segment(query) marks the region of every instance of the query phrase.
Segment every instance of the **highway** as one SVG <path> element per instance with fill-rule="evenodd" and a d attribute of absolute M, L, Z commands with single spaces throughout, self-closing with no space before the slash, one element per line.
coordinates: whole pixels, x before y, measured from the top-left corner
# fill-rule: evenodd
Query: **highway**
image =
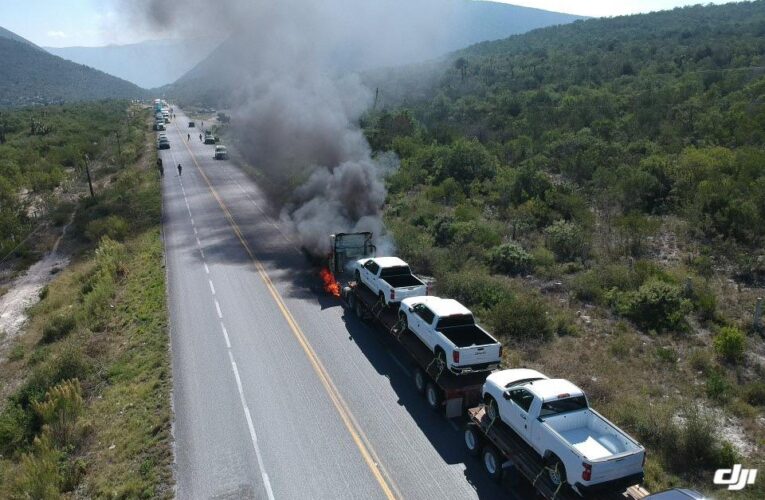
<path fill-rule="evenodd" d="M 319 291 L 318 278 L 295 244 L 270 215 L 262 190 L 232 162 L 213 160 L 214 146 L 201 144 L 198 128 L 187 128 L 188 118 L 176 107 L 176 118 L 166 132 L 172 148 L 160 152 L 165 168 L 163 183 L 163 223 L 166 254 L 171 337 L 177 498 L 237 498 L 507 498 L 509 493 L 489 480 L 478 461 L 467 456 L 459 425 L 431 411 L 414 389 L 405 359 L 378 333 L 345 311 L 339 301 Z M 180 177 L 174 166 L 183 165 Z"/>

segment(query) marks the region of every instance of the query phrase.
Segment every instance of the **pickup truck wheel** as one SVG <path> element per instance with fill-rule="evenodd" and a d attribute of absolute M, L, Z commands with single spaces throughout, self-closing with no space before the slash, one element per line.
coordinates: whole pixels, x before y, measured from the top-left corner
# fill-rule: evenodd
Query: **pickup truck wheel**
<path fill-rule="evenodd" d="M 402 333 L 409 329 L 408 328 L 408 321 L 406 316 L 402 311 L 399 315 L 399 320 Z"/>
<path fill-rule="evenodd" d="M 357 284 L 361 284 L 360 272 L 357 269 L 354 273 L 354 280 L 355 280 Z"/>
<path fill-rule="evenodd" d="M 425 393 L 426 386 L 427 382 L 427 376 L 421 368 L 416 368 L 413 375 L 415 387 L 418 393 L 422 394 Z"/>
<path fill-rule="evenodd" d="M 465 426 L 463 437 L 464 435 L 464 441 L 469 455 L 474 456 L 480 455 L 481 435 L 477 428 L 476 424 L 470 423 Z"/>
<path fill-rule="evenodd" d="M 438 360 L 437 363 L 445 368 L 447 367 L 446 361 L 446 357 L 445 353 L 442 348 L 436 346 L 435 351 L 435 355 Z"/>
<path fill-rule="evenodd" d="M 502 465 L 503 461 L 499 453 L 494 446 L 488 445 L 483 449 L 482 456 L 482 460 L 485 468 L 490 478 L 496 482 L 500 482 L 502 477 Z"/>
<path fill-rule="evenodd" d="M 435 411 L 440 411 L 443 397 L 439 388 L 432 382 L 428 382 L 426 385 L 425 392 L 427 402 L 431 409 Z"/>
<path fill-rule="evenodd" d="M 556 486 L 566 482 L 566 473 L 564 465 L 558 457 L 553 454 L 548 460 L 548 475 L 552 483 Z"/>
<path fill-rule="evenodd" d="M 499 418 L 498 406 L 496 400 L 491 396 L 487 395 L 485 398 L 486 414 L 489 419 L 493 421 Z"/>

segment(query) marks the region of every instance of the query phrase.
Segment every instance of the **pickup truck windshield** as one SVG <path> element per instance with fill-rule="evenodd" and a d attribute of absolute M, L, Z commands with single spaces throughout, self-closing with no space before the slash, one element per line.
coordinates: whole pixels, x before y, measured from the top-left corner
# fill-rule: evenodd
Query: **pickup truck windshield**
<path fill-rule="evenodd" d="M 445 328 L 468 326 L 472 326 L 475 322 L 473 316 L 468 314 L 463 314 L 461 315 L 456 315 L 448 316 L 441 318 L 436 326 L 436 330 L 441 330 Z"/>
<path fill-rule="evenodd" d="M 393 267 L 385 268 L 381 270 L 380 277 L 382 278 L 395 276 L 408 275 L 412 274 L 408 266 L 395 266 Z"/>
<path fill-rule="evenodd" d="M 567 412 L 579 410 L 588 408 L 585 396 L 578 396 L 551 401 L 543 403 L 540 412 L 540 417 L 545 417 Z"/>

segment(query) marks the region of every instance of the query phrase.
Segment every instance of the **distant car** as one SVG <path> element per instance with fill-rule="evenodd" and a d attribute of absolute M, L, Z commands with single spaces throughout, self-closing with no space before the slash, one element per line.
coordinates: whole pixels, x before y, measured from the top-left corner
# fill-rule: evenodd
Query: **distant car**
<path fill-rule="evenodd" d="M 211 135 L 206 135 L 204 139 L 204 144 L 215 144 L 216 142 L 215 137 Z"/>
<path fill-rule="evenodd" d="M 160 139 L 158 142 L 158 149 L 170 149 L 170 144 L 168 140 L 166 139 Z"/>
<path fill-rule="evenodd" d="M 155 125 L 155 130 L 159 131 L 163 131 L 166 130 L 165 124 L 161 122 L 156 122 Z"/>
<path fill-rule="evenodd" d="M 195 122 L 193 121 L 189 121 L 188 124 L 188 128 L 195 128 Z"/>
<path fill-rule="evenodd" d="M 229 159 L 227 150 L 225 146 L 220 146 L 220 145 L 215 147 L 215 150 L 214 159 L 219 160 L 225 160 Z"/>

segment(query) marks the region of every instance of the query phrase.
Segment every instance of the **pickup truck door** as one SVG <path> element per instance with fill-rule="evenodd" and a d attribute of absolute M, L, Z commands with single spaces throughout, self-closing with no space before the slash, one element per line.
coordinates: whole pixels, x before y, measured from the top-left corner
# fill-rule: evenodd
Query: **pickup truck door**
<path fill-rule="evenodd" d="M 521 437 L 530 442 L 531 440 L 529 429 L 533 429 L 533 423 L 529 422 L 529 410 L 534 400 L 534 395 L 524 388 L 511 389 L 506 393 L 507 404 L 503 405 L 505 411 L 501 415 L 502 419 L 512 427 Z"/>
<path fill-rule="evenodd" d="M 362 280 L 373 292 L 378 293 L 379 291 L 377 284 L 376 275 L 380 268 L 374 261 L 375 260 L 369 259 L 362 267 Z"/>
<path fill-rule="evenodd" d="M 414 313 L 412 316 L 414 319 L 414 329 L 415 333 L 426 345 L 429 349 L 433 350 L 435 347 L 434 336 L 435 338 L 435 330 L 432 329 L 432 324 L 436 315 L 424 304 L 418 304 L 414 306 Z"/>

